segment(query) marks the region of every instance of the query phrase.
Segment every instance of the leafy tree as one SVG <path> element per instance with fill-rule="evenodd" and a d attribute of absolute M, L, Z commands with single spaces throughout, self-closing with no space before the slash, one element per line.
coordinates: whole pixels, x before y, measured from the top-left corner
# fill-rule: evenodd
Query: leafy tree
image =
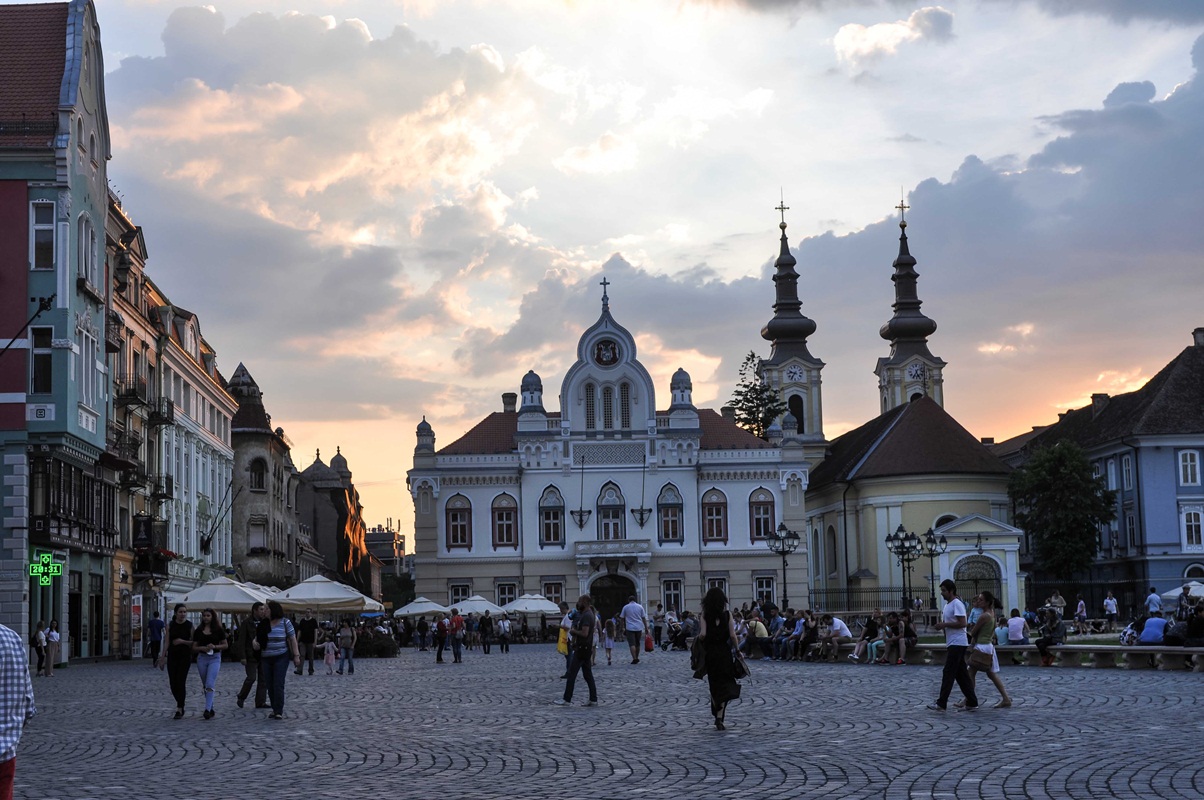
<path fill-rule="evenodd" d="M 414 582 L 409 575 L 404 573 L 399 576 L 394 575 L 391 567 L 387 570 L 382 569 L 381 578 L 381 590 L 383 601 L 392 602 L 395 610 L 415 600 L 415 587 Z"/>
<path fill-rule="evenodd" d="M 1088 571 L 1098 551 L 1099 528 L 1115 520 L 1115 492 L 1107 489 L 1104 478 L 1093 474 L 1092 468 L 1083 450 L 1071 441 L 1062 441 L 1036 451 L 1028 462 L 1012 474 L 1009 483 L 1009 494 L 1016 508 L 1015 522 L 1032 536 L 1035 559 L 1041 570 L 1061 579 L 1070 578 L 1074 573 Z"/>
<path fill-rule="evenodd" d="M 778 396 L 776 392 L 762 380 L 759 373 L 760 359 L 755 352 L 749 351 L 739 369 L 739 379 L 730 404 L 735 410 L 735 416 L 737 424 L 762 439 L 767 439 L 767 429 L 773 421 L 786 411 L 787 406 Z"/>

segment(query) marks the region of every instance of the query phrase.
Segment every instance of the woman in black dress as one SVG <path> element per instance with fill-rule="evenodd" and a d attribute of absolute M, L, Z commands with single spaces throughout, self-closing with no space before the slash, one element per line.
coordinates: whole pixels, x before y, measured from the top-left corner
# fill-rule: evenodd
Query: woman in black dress
<path fill-rule="evenodd" d="M 721 589 L 713 588 L 708 591 L 703 600 L 702 622 L 698 637 L 702 641 L 711 701 L 711 712 L 714 717 L 716 730 L 725 730 L 724 721 L 727 703 L 740 697 L 740 686 L 734 677 L 733 666 L 734 658 L 743 658 L 738 649 L 738 643 L 731 615 L 727 610 L 727 598 Z"/>
<path fill-rule="evenodd" d="M 159 658 L 159 669 L 167 668 L 171 691 L 176 702 L 177 708 L 174 719 L 182 719 L 185 712 L 187 678 L 191 666 L 193 638 L 193 623 L 187 619 L 187 610 L 185 604 L 176 604 L 174 615 L 167 628 L 167 649 Z"/>

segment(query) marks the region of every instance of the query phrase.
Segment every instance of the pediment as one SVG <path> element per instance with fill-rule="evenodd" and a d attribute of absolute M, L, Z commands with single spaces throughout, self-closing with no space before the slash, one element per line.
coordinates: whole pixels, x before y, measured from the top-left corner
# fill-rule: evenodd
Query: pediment
<path fill-rule="evenodd" d="M 938 536 L 967 535 L 983 534 L 984 536 L 1001 535 L 1023 535 L 1023 530 L 978 513 L 973 513 L 954 520 L 934 530 L 934 534 Z"/>

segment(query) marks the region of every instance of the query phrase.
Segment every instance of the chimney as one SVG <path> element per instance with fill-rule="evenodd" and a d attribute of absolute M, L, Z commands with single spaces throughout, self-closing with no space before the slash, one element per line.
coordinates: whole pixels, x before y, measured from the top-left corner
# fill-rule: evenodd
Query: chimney
<path fill-rule="evenodd" d="M 1200 327 L 1193 330 L 1193 345 L 1199 347 L 1204 345 L 1204 327 Z"/>
<path fill-rule="evenodd" d="M 732 406 L 724 406 L 720 409 L 722 417 L 728 421 L 735 422 L 736 418 L 736 409 Z"/>
<path fill-rule="evenodd" d="M 995 444 L 995 440 L 994 437 L 980 437 L 980 443 L 985 446 L 990 446 Z"/>
<path fill-rule="evenodd" d="M 1110 399 L 1108 393 L 1095 393 L 1091 395 L 1092 409 L 1092 415 L 1093 419 L 1099 415 L 1107 406 Z"/>
<path fill-rule="evenodd" d="M 518 393 L 508 392 L 502 394 L 503 410 L 504 412 L 511 413 L 516 411 Z"/>

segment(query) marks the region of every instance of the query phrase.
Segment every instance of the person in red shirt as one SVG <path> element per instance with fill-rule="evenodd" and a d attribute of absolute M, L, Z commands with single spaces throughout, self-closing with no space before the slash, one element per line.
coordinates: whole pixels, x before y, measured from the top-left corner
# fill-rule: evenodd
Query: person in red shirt
<path fill-rule="evenodd" d="M 453 655 L 453 663 L 462 663 L 462 645 L 465 635 L 465 623 L 463 618 L 454 607 L 451 611 L 450 629 L 451 643 Z"/>

